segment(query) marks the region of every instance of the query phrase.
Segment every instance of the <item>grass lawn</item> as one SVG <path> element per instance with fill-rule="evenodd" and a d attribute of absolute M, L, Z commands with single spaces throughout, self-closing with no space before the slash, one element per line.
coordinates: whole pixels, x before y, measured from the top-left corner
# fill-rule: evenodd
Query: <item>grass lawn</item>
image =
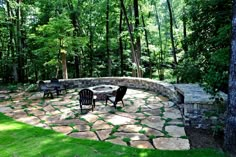
<path fill-rule="evenodd" d="M 24 123 L 18 122 L 0 113 L 0 157 L 116 157 L 120 156 L 125 157 L 223 157 L 227 155 L 219 151 L 210 149 L 200 149 L 181 151 L 165 151 L 159 150 L 141 149 L 123 146 L 112 144 L 113 143 L 95 141 L 83 139 L 78 139 L 70 137 L 54 131 L 32 126 Z"/>

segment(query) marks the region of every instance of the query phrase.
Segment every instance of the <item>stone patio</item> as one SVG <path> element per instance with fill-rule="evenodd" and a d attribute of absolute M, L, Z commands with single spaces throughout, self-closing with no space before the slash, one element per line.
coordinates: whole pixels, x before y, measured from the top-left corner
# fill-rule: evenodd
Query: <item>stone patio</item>
<path fill-rule="evenodd" d="M 182 116 L 176 105 L 165 97 L 153 92 L 135 89 L 128 89 L 124 99 L 125 108 L 121 103 L 118 103 L 116 111 L 111 103 L 105 106 L 105 101 L 96 101 L 96 106 L 93 112 L 89 109 L 85 109 L 81 115 L 77 98 L 79 89 L 71 89 L 65 94 L 63 94 L 53 99 L 42 99 L 43 93 L 31 93 L 11 94 L 11 100 L 3 101 L 0 102 L 0 111 L 9 116 L 19 121 L 40 127 L 54 130 L 75 138 L 85 138 L 100 141 L 105 141 L 117 144 L 141 148 L 157 149 L 178 150 L 190 149 L 190 145 L 185 133 Z"/>

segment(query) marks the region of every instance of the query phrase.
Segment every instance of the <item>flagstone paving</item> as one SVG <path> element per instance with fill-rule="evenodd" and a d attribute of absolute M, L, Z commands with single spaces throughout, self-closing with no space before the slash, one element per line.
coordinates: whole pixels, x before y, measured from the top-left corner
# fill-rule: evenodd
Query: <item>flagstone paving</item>
<path fill-rule="evenodd" d="M 77 98 L 79 89 L 72 89 L 65 93 L 53 99 L 42 99 L 42 93 L 37 92 L 35 93 L 5 94 L 6 98 L 11 98 L 0 102 L 0 112 L 12 117 L 16 120 L 36 126 L 54 130 L 75 138 L 84 138 L 101 141 L 105 141 L 117 144 L 141 148 L 158 149 L 177 150 L 190 149 L 189 141 L 186 136 L 180 111 L 175 104 L 164 97 L 153 92 L 135 89 L 128 89 L 124 99 L 124 108 L 120 102 L 115 110 L 111 103 L 106 106 L 104 101 L 97 101 L 95 109 L 93 113 L 89 108 L 85 108 L 81 114 Z"/>

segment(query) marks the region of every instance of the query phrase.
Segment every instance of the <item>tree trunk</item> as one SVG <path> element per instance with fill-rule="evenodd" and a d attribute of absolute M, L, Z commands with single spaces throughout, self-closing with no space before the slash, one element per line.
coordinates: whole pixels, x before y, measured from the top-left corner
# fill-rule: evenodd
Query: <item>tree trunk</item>
<path fill-rule="evenodd" d="M 159 16 L 157 10 L 156 4 L 154 4 L 155 10 L 155 14 L 156 20 L 158 27 L 159 40 L 160 48 L 159 63 L 158 69 L 159 77 L 160 80 L 164 80 L 164 68 L 162 66 L 164 61 L 163 48 L 162 38 L 161 31 L 161 24 L 159 18 Z"/>
<path fill-rule="evenodd" d="M 62 39 L 59 39 L 60 43 L 60 44 L 59 54 L 61 55 L 62 65 L 62 69 L 63 79 L 68 79 L 67 65 L 66 61 L 67 63 L 66 58 L 66 51 L 63 49 L 61 48 L 63 48 Z"/>
<path fill-rule="evenodd" d="M 107 58 L 107 62 L 108 76 L 111 76 L 111 60 L 109 46 L 110 48 L 109 41 L 109 7 L 110 3 L 109 5 L 109 0 L 107 0 L 106 9 L 106 44 Z"/>
<path fill-rule="evenodd" d="M 183 38 L 183 42 L 182 46 L 183 44 L 183 49 L 186 55 L 187 50 L 188 52 L 188 47 L 187 43 L 186 39 L 187 41 L 187 25 L 186 27 L 187 23 L 187 18 L 185 8 L 184 6 L 183 11 L 183 36 L 184 40 Z"/>
<path fill-rule="evenodd" d="M 140 69 L 139 63 L 137 59 L 138 58 L 136 52 L 134 48 L 134 38 L 133 38 L 131 26 L 130 26 L 127 14 L 124 4 L 123 0 L 120 0 L 122 9 L 123 10 L 127 25 L 130 38 L 131 42 L 131 49 L 132 53 L 134 56 L 134 61 L 136 65 L 136 71 L 137 69 L 136 73 L 137 71 L 137 77 L 141 77 L 141 74 L 138 72 L 142 71 Z"/>
<path fill-rule="evenodd" d="M 145 23 L 143 13 L 142 16 L 142 21 L 144 29 L 145 35 L 145 39 L 146 43 L 147 53 L 149 57 L 149 78 L 152 78 L 152 67 L 151 58 L 151 54 L 149 49 L 148 34 Z"/>
<path fill-rule="evenodd" d="M 78 55 L 75 55 L 74 58 L 75 74 L 75 77 L 78 78 L 80 77 L 80 73 L 79 64 L 79 59 Z"/>
<path fill-rule="evenodd" d="M 172 49 L 172 53 L 174 61 L 174 65 L 177 65 L 177 61 L 176 52 L 174 40 L 173 27 L 173 19 L 171 5 L 169 0 L 167 0 L 167 4 L 169 12 L 170 22 L 170 33 L 171 41 Z"/>
<path fill-rule="evenodd" d="M 66 52 L 61 52 L 62 62 L 62 67 L 63 75 L 63 79 L 68 79 L 67 67 L 66 60 Z"/>
<path fill-rule="evenodd" d="M 122 36 L 121 36 L 123 29 L 122 28 L 123 14 L 122 7 L 120 10 L 120 16 L 119 31 L 119 36 L 120 34 L 119 39 L 119 43 L 120 57 L 120 62 L 121 76 L 125 75 L 124 74 L 124 62 L 123 51 L 123 47 Z"/>
<path fill-rule="evenodd" d="M 73 35 L 75 38 L 78 37 L 80 32 L 79 27 L 79 22 L 78 17 L 79 19 L 79 14 L 78 14 L 76 9 L 75 11 L 75 8 L 73 4 L 72 0 L 68 0 L 68 4 L 70 11 L 71 9 L 70 17 L 74 28 Z M 75 52 L 74 60 L 75 76 L 77 78 L 81 77 L 80 76 L 79 61 L 79 55 L 78 57 L 79 51 L 78 53 L 79 49 L 79 48 L 75 46 L 73 46 L 74 54 Z"/>
<path fill-rule="evenodd" d="M 21 0 L 17 0 L 18 6 L 17 5 L 16 15 L 17 19 L 16 17 L 16 48 L 17 58 L 18 68 L 17 70 L 18 76 L 19 77 L 14 80 L 21 82 L 24 82 L 24 74 L 23 65 L 24 67 L 22 48 L 22 43 L 21 26 Z"/>
<path fill-rule="evenodd" d="M 135 44 L 135 50 L 136 54 L 135 52 L 136 55 L 133 56 L 138 58 L 136 59 L 138 63 L 138 65 L 141 65 L 141 42 L 139 32 L 139 24 L 140 26 L 139 17 L 139 9 L 138 0 L 135 0 L 133 1 L 134 5 L 134 12 L 135 22 L 134 33 L 136 38 L 135 42 L 134 46 Z M 142 72 L 140 68 L 138 68 L 137 71 L 137 75 L 138 77 L 142 77 Z"/>
<path fill-rule="evenodd" d="M 233 11 L 232 26 L 232 30 L 231 49 L 231 55 L 229 73 L 229 80 L 228 84 L 229 88 L 228 98 L 227 115 L 225 131 L 224 147 L 227 151 L 233 153 L 231 154 L 236 154 L 236 0 L 233 0 Z"/>

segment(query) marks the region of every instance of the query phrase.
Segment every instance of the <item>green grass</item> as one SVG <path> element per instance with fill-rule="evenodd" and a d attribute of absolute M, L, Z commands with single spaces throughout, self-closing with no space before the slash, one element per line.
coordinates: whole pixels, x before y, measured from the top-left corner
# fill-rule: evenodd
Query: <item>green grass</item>
<path fill-rule="evenodd" d="M 99 141 L 95 141 L 83 139 L 78 139 L 70 137 L 54 131 L 32 126 L 24 123 L 18 122 L 0 113 L 0 151 L 1 157 L 12 157 L 10 156 L 22 157 L 73 157 L 77 156 L 82 157 L 144 157 L 224 157 L 225 155 L 221 152 L 216 150 L 208 149 L 200 149 L 184 151 L 165 151 L 146 149 L 141 149 L 123 146 L 117 145 L 111 143 Z"/>

